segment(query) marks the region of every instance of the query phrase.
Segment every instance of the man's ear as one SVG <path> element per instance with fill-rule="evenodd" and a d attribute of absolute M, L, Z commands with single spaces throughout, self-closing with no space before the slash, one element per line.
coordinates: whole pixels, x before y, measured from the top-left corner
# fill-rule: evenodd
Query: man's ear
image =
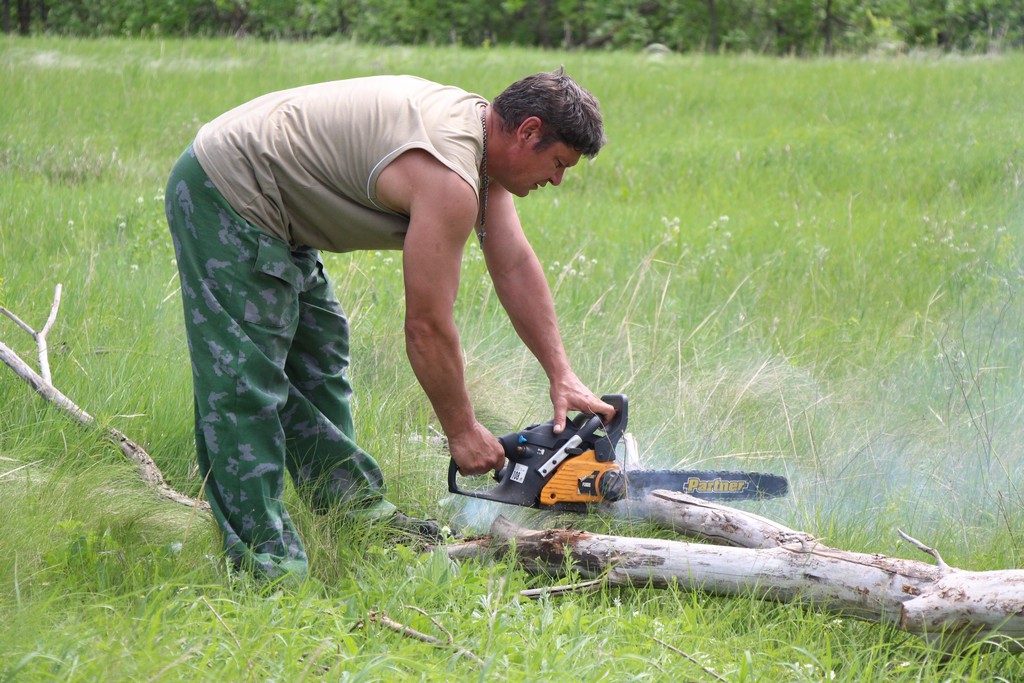
<path fill-rule="evenodd" d="M 517 129 L 517 137 L 526 142 L 538 140 L 541 134 L 543 126 L 542 120 L 535 116 L 531 116 L 524 120 Z"/>

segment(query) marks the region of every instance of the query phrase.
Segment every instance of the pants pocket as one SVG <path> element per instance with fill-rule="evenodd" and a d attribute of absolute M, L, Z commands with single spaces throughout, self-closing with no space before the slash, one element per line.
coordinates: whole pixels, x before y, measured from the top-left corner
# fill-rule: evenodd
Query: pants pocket
<path fill-rule="evenodd" d="M 298 313 L 298 295 L 301 290 L 304 277 L 300 269 L 292 260 L 288 246 L 283 242 L 267 235 L 261 235 L 258 239 L 257 253 L 253 268 L 253 288 L 246 300 L 244 318 L 246 322 L 266 327 L 279 329 L 289 327 L 295 323 Z"/>

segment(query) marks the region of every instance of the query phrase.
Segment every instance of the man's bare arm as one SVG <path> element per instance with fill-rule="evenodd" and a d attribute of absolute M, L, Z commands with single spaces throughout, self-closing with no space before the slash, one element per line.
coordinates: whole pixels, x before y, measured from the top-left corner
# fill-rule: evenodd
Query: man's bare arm
<path fill-rule="evenodd" d="M 472 188 L 457 175 L 423 152 L 408 152 L 392 163 L 378 181 L 377 195 L 390 205 L 411 215 L 403 252 L 403 264 L 406 299 L 405 331 L 407 353 L 414 372 L 430 401 L 448 439 L 451 453 L 463 474 L 480 474 L 504 465 L 503 452 L 495 437 L 476 420 L 466 387 L 459 335 L 453 320 L 453 309 L 458 289 L 462 255 L 465 243 L 477 216 L 477 201 Z"/>
<path fill-rule="evenodd" d="M 614 408 L 600 400 L 580 381 L 572 370 L 565 351 L 550 290 L 541 265 L 525 236 L 510 193 L 492 185 L 488 211 L 488 228 L 484 248 L 485 260 L 499 298 L 517 333 L 538 360 L 548 377 L 556 427 L 559 432 L 564 427 L 567 411 L 572 410 L 600 413 L 608 420 L 614 415 Z"/>

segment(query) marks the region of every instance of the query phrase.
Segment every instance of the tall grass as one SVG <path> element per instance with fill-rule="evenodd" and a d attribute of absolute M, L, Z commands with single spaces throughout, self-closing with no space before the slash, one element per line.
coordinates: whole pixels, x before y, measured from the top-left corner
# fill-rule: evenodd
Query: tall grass
<path fill-rule="evenodd" d="M 66 287 L 60 318 L 50 339 L 55 383 L 88 410 L 146 445 L 175 488 L 194 495 L 200 488 L 192 462 L 190 381 L 173 258 L 161 207 L 166 172 L 202 122 L 259 93 L 308 82 L 376 73 L 416 73 L 492 96 L 523 74 L 562 64 L 601 99 L 611 144 L 594 160 L 518 206 L 529 235 L 548 270 L 567 348 L 578 372 L 595 390 L 630 395 L 632 428 L 651 467 L 726 467 L 784 472 L 794 485 L 790 498 L 751 507 L 843 547 L 916 557 L 895 535 L 896 526 L 940 549 L 949 563 L 976 569 L 1019 567 L 1023 559 L 1021 257 L 1024 150 L 1021 56 L 810 60 L 529 51 L 378 48 L 340 43 L 286 44 L 239 41 L 5 40 L 0 60 L 0 304 L 41 325 L 57 282 Z M 225 570 L 208 519 L 152 498 L 114 448 L 71 424 L 5 370 L 0 378 L 0 675 L 6 679 L 442 679 L 562 680 L 607 677 L 708 680 L 708 669 L 730 680 L 1023 680 L 1021 662 L 997 651 L 946 660 L 904 634 L 795 607 L 670 590 L 634 589 L 525 602 L 517 590 L 548 581 L 529 577 L 507 560 L 458 566 L 334 514 L 319 518 L 290 500 L 313 559 L 313 580 L 297 588 L 259 586 Z M 617 519 L 556 517 L 497 508 L 467 508 L 444 493 L 445 457 L 432 437 L 433 416 L 404 358 L 399 254 L 383 252 L 327 257 L 342 301 L 352 318 L 357 431 L 387 472 L 394 501 L 412 512 L 473 524 L 503 511 L 535 524 L 572 524 L 615 533 L 656 533 Z M 547 417 L 544 376 L 507 325 L 474 245 L 469 244 L 457 312 L 477 413 L 498 434 Z M 449 650 L 402 638 L 369 623 L 373 609 L 466 648 L 486 660 L 482 671 Z M 0 320 L 0 339 L 31 358 L 35 347 L 10 321 Z"/>

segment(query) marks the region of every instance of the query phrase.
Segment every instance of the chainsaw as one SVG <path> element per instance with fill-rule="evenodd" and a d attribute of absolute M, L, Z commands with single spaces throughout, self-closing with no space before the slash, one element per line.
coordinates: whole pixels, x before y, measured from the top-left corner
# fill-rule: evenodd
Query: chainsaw
<path fill-rule="evenodd" d="M 788 493 L 788 481 L 776 474 L 698 470 L 661 470 L 625 469 L 619 459 L 620 443 L 629 449 L 632 443 L 631 436 L 625 432 L 628 419 L 628 400 L 624 394 L 609 394 L 601 398 L 617 410 L 609 424 L 604 424 L 600 416 L 582 413 L 567 422 L 563 431 L 556 435 L 553 421 L 529 426 L 523 430 L 499 437 L 507 461 L 506 466 L 493 475 L 498 484 L 488 489 L 468 489 L 460 487 L 458 467 L 453 459 L 450 463 L 448 477 L 449 491 L 461 495 L 521 506 L 552 510 L 582 512 L 593 504 L 611 503 L 628 498 L 637 500 L 654 489 L 678 491 L 705 500 L 731 501 L 780 497 Z M 628 465 L 633 458 L 628 452 L 624 458 Z"/>

